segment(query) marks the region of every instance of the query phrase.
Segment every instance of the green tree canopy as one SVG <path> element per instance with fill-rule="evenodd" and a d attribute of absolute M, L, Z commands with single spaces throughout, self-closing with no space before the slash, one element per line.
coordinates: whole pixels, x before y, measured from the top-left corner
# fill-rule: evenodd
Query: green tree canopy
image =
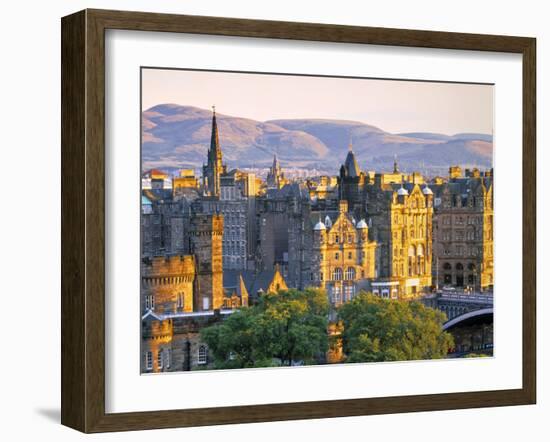
<path fill-rule="evenodd" d="M 442 330 L 442 325 L 446 320 L 446 316 L 442 312 L 425 306 L 418 302 L 401 301 L 385 299 L 365 293 L 361 294 L 338 309 L 338 317 L 343 323 L 343 349 L 347 357 L 347 362 L 370 362 L 433 359 L 444 358 L 453 344 L 453 339 L 450 334 Z"/>
<path fill-rule="evenodd" d="M 307 364 L 313 364 L 323 357 L 328 347 L 327 327 L 328 323 L 328 302 L 324 291 L 315 289 L 307 289 L 303 291 L 294 290 L 282 291 L 275 294 L 263 294 L 257 305 L 242 308 L 232 314 L 222 322 L 201 330 L 201 338 L 209 347 L 214 357 L 214 367 L 219 368 L 238 368 L 288 365 L 300 361 Z"/>

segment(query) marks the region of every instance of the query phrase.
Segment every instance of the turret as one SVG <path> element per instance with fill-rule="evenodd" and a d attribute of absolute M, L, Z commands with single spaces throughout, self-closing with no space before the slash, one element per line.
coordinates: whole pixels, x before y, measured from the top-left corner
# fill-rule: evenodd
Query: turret
<path fill-rule="evenodd" d="M 400 189 L 398 189 L 397 194 L 398 203 L 400 204 L 404 204 L 406 199 L 408 196 L 409 195 L 407 190 L 406 190 L 402 185 Z"/>
<path fill-rule="evenodd" d="M 359 234 L 359 238 L 361 242 L 365 242 L 368 241 L 368 226 L 365 220 L 363 219 L 362 218 L 356 226 Z"/>

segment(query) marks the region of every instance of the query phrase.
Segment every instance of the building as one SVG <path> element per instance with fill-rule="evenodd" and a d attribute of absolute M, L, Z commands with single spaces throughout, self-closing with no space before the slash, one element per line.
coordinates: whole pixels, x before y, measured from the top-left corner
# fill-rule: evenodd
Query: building
<path fill-rule="evenodd" d="M 194 311 L 194 290 L 196 270 L 194 257 L 190 255 L 168 256 L 162 256 L 142 258 L 141 267 L 141 311 L 143 315 L 150 310 L 162 314 Z"/>
<path fill-rule="evenodd" d="M 214 106 L 213 109 L 211 139 L 207 157 L 207 162 L 203 167 L 203 188 L 205 195 L 216 197 L 220 197 L 220 185 L 221 176 L 226 173 L 226 168 L 222 161 L 222 152 L 220 147 L 215 108 Z"/>
<path fill-rule="evenodd" d="M 180 194 L 190 189 L 195 190 L 199 188 L 199 180 L 195 176 L 195 172 L 191 169 L 181 169 L 179 176 L 172 177 L 172 190 L 174 199 Z"/>
<path fill-rule="evenodd" d="M 223 279 L 224 287 L 226 294 L 226 299 L 230 298 L 231 302 L 236 301 L 236 305 L 251 305 L 257 302 L 261 295 L 267 293 L 276 293 L 281 290 L 288 290 L 288 286 L 278 266 L 275 268 L 258 272 L 252 271 L 237 271 L 233 270 L 225 271 Z M 234 295 L 238 298 L 234 300 Z"/>
<path fill-rule="evenodd" d="M 212 367 L 212 358 L 208 347 L 200 338 L 200 330 L 208 326 L 218 323 L 235 310 L 211 310 L 206 312 L 199 312 L 168 314 L 160 314 L 151 310 L 142 316 L 141 367 L 141 373 L 153 373 L 187 371 L 208 368 Z"/>
<path fill-rule="evenodd" d="M 196 273 L 197 277 L 193 301 L 194 311 L 208 311 L 214 309 L 220 309 L 223 305 L 224 292 L 223 287 L 222 242 L 224 226 L 224 219 L 223 215 L 215 215 L 195 214 L 191 219 L 190 246 L 190 252 L 195 258 L 197 265 Z"/>
<path fill-rule="evenodd" d="M 482 174 L 478 169 L 466 170 L 464 176 L 460 167 L 454 166 L 450 168 L 448 181 L 441 184 L 432 186 L 436 195 L 434 201 L 435 214 L 434 219 L 434 253 L 435 257 L 433 273 L 439 287 L 450 286 L 461 289 L 468 288 L 476 291 L 492 289 L 494 280 L 493 253 L 493 187 L 492 170 Z"/>
<path fill-rule="evenodd" d="M 324 223 L 320 217 L 314 228 L 314 234 L 312 256 L 313 285 L 326 289 L 332 305 L 337 306 L 352 299 L 360 290 L 368 288 L 368 281 L 377 278 L 376 261 L 376 242 L 369 239 L 368 226 L 364 219 L 356 223 L 348 213 L 348 205 L 346 201 L 340 200 L 338 216 L 332 221 L 327 214 Z"/>
<path fill-rule="evenodd" d="M 429 187 L 412 183 L 394 184 L 384 184 L 384 174 L 376 174 L 374 183 L 367 186 L 366 193 L 366 204 L 372 238 L 376 240 L 379 246 L 379 279 L 372 292 L 395 298 L 415 298 L 430 290 L 432 285 L 432 239 L 433 193 Z"/>
<path fill-rule="evenodd" d="M 277 264 L 290 287 L 303 288 L 301 281 L 304 266 L 309 276 L 309 256 L 311 249 L 311 242 L 307 236 L 312 236 L 309 221 L 310 206 L 309 191 L 303 183 L 293 182 L 285 185 L 280 189 L 268 189 L 265 195 L 257 200 L 257 234 L 256 272 L 273 269 Z"/>

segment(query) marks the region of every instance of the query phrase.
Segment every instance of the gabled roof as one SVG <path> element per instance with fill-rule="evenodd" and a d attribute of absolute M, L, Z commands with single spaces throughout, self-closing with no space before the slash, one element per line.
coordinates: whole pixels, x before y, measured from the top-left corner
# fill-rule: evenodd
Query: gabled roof
<path fill-rule="evenodd" d="M 267 290 L 273 281 L 278 270 L 276 267 L 272 269 L 266 270 L 256 273 L 254 271 L 246 270 L 225 270 L 223 273 L 223 285 L 225 289 L 237 289 L 240 283 L 240 277 L 242 277 L 245 287 L 248 292 L 249 296 L 256 296 L 259 291 L 267 292 Z"/>
<path fill-rule="evenodd" d="M 157 314 L 150 309 L 142 316 L 142 320 L 162 320 L 165 319 L 161 316 Z"/>

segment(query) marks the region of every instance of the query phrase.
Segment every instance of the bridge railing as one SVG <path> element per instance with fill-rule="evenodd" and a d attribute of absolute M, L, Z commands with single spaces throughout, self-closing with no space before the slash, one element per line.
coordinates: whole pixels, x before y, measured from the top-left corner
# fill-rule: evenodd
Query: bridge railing
<path fill-rule="evenodd" d="M 441 300 L 455 301 L 464 302 L 473 302 L 480 303 L 493 304 L 493 295 L 470 294 L 456 293 L 452 293 L 444 292 L 442 293 L 438 293 L 438 298 Z"/>

